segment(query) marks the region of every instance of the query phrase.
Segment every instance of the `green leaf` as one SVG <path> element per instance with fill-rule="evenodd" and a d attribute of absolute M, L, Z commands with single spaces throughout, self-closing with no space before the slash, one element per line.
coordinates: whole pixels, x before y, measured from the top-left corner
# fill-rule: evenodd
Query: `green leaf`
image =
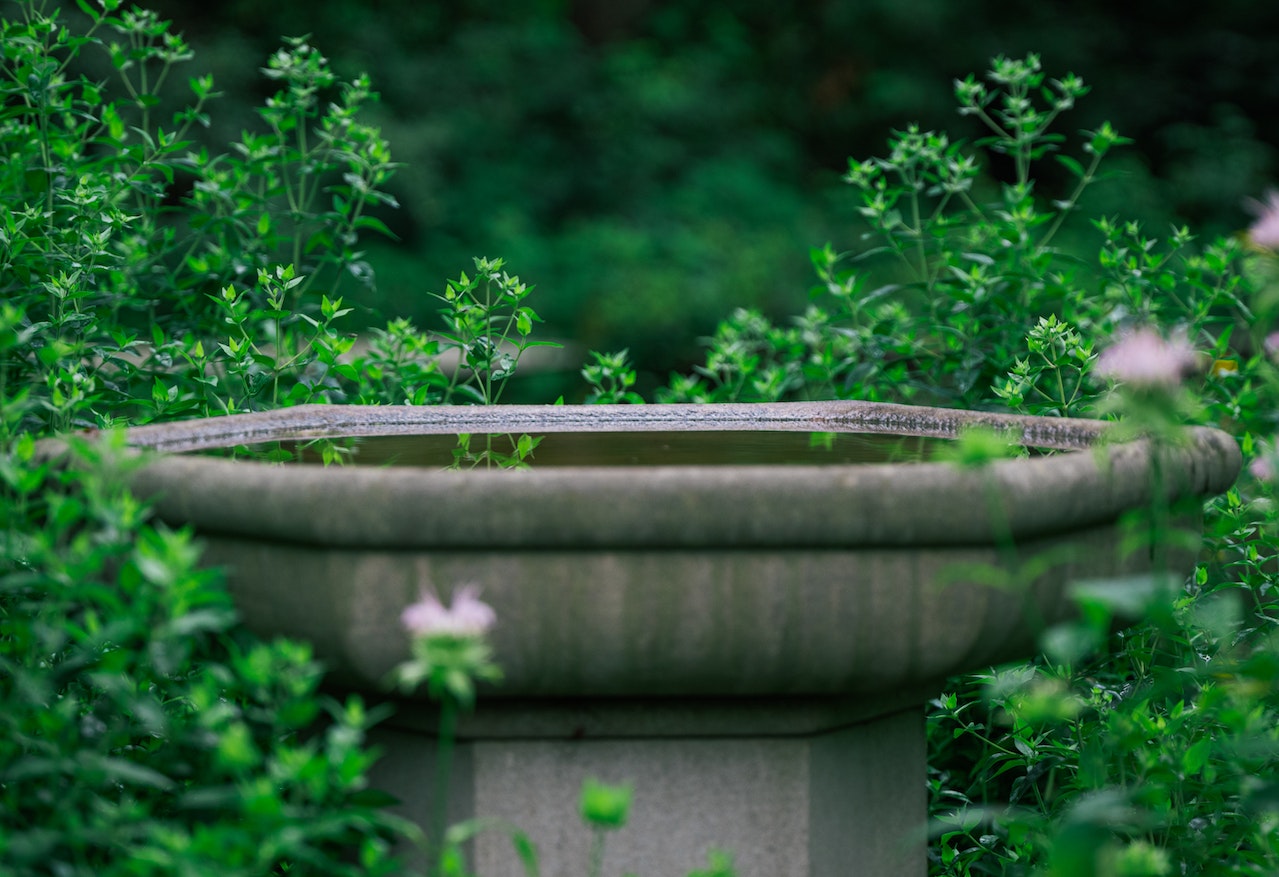
<path fill-rule="evenodd" d="M 587 778 L 582 785 L 580 801 L 580 810 L 583 820 L 589 825 L 597 828 L 610 829 L 623 827 L 627 822 L 632 801 L 633 789 L 630 784 L 614 785 L 607 785 L 593 778 Z"/>
<path fill-rule="evenodd" d="M 516 830 L 512 833 L 511 838 L 514 849 L 524 868 L 525 873 L 530 877 L 539 877 L 539 860 L 536 846 L 524 832 Z"/>
<path fill-rule="evenodd" d="M 1171 575 L 1155 573 L 1145 573 L 1123 577 L 1090 579 L 1073 583 L 1069 589 L 1070 596 L 1082 606 L 1100 607 L 1117 616 L 1128 618 L 1140 617 L 1159 597 L 1174 593 L 1179 584 Z"/>
<path fill-rule="evenodd" d="M 108 104 L 103 107 L 102 114 L 102 121 L 107 127 L 108 135 L 111 140 L 118 142 L 123 141 L 125 134 L 125 126 L 123 120 L 112 104 Z"/>
<path fill-rule="evenodd" d="M 122 784 L 152 788 L 164 791 L 173 791 L 179 786 L 175 781 L 157 771 L 124 759 L 106 757 L 91 753 L 81 752 L 77 760 L 86 768 L 103 772 L 108 779 Z"/>
<path fill-rule="evenodd" d="M 1077 160 L 1065 155 L 1056 155 L 1055 157 L 1058 162 L 1064 166 L 1077 178 L 1081 179 L 1086 176 L 1086 172 L 1082 165 Z"/>
<path fill-rule="evenodd" d="M 1207 762 L 1211 753 L 1214 738 L 1204 737 L 1189 747 L 1183 755 L 1182 760 L 1182 769 L 1186 775 L 1194 775 L 1199 773 Z"/>
<path fill-rule="evenodd" d="M 361 216 L 355 220 L 353 224 L 356 229 L 370 229 L 379 233 L 390 239 L 399 241 L 399 237 L 387 227 L 385 223 L 376 217 L 368 216 Z"/>

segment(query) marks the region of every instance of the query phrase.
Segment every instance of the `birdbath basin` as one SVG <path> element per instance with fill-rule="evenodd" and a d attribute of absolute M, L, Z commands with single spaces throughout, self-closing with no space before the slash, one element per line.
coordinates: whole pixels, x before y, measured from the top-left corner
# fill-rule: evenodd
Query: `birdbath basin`
<path fill-rule="evenodd" d="M 213 564 L 224 565 L 243 621 L 258 633 L 308 639 L 340 687 L 386 698 L 387 673 L 409 653 L 399 613 L 423 591 L 475 584 L 498 615 L 491 642 L 506 676 L 459 725 L 449 816 L 507 819 L 524 829 L 541 849 L 543 874 L 579 872 L 590 842 L 576 812 L 583 778 L 635 785 L 631 822 L 610 838 L 605 872 L 677 875 L 703 864 L 708 848 L 729 849 L 742 877 L 925 875 L 920 836 L 926 812 L 923 703 L 953 674 L 1032 654 L 1043 627 L 1071 616 L 1070 582 L 1148 571 L 1150 552 L 1121 555 L 1121 518 L 1152 504 L 1151 445 L 1143 441 L 1098 445 L 1102 423 L 853 402 L 728 405 L 425 407 L 311 406 L 132 429 L 130 445 L 163 451 L 135 474 L 134 489 L 153 497 L 162 520 L 195 527 Z M 1202 499 L 1229 487 L 1241 466 L 1235 442 L 1220 431 L 1198 428 L 1159 452 L 1164 489 L 1184 526 L 1198 527 Z M 423 824 L 430 810 L 434 718 L 429 701 L 407 699 L 376 735 L 385 752 L 377 779 Z M 544 435 L 527 471 L 442 469 L 462 433 Z M 970 425 L 1000 430 L 1038 452 L 971 470 L 932 460 L 937 449 Z M 304 460 L 306 441 L 343 440 L 354 465 L 283 464 L 194 453 L 284 441 Z M 475 841 L 473 865 L 485 877 L 523 874 L 508 841 L 496 835 Z M 996 589 L 979 570 L 1008 570 L 1039 557 L 1034 578 Z M 1174 553 L 1172 572 L 1189 573 L 1195 558 Z"/>

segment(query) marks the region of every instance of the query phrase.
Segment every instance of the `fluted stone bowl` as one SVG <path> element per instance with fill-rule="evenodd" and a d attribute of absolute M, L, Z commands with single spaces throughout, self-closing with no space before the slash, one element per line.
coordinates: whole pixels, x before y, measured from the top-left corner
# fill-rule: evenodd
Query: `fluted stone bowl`
<path fill-rule="evenodd" d="M 259 633 L 306 638 L 341 683 L 374 691 L 408 651 L 399 613 L 427 587 L 443 594 L 472 582 L 498 614 L 492 642 L 506 677 L 488 698 L 844 696 L 926 691 L 948 675 L 1030 654 L 1043 627 L 1070 616 L 1070 582 L 1148 571 L 1151 553 L 1120 555 L 1123 518 L 1166 502 L 1182 527 L 1197 528 L 1203 499 L 1228 488 L 1241 466 L 1235 441 L 1215 429 L 1191 428 L 1175 443 L 1105 442 L 1105 423 L 856 402 L 711 405 L 430 407 L 309 406 L 130 429 L 129 445 L 158 452 L 134 475 L 134 488 L 154 499 L 161 519 L 195 528 L 212 563 L 226 566 L 243 620 Z M 448 437 L 463 433 L 547 436 L 527 470 L 446 470 L 437 465 L 311 465 L 205 454 L 267 442 L 366 437 Z M 894 440 L 880 463 L 772 449 L 761 458 L 742 452 L 739 442 L 816 433 Z M 1033 452 L 971 469 L 933 459 L 937 447 L 971 426 L 998 430 Z M 640 459 L 634 448 L 661 447 L 683 433 L 707 436 L 692 457 Z M 567 457 L 549 451 L 556 435 L 575 438 Z M 1171 554 L 1173 573 L 1189 573 L 1194 557 Z M 589 448 L 622 441 L 621 460 Z M 1151 472 L 1157 453 L 1164 496 L 1155 496 Z"/>

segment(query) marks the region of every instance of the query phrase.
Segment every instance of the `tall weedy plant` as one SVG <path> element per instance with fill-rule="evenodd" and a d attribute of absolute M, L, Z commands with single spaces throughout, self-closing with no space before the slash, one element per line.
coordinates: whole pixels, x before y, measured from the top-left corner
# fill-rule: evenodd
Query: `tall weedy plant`
<path fill-rule="evenodd" d="M 179 66 L 193 56 L 186 44 L 152 13 L 110 1 L 78 4 L 89 20 L 86 32 L 77 34 L 43 3 L 16 3 L 18 15 L 3 23 L 0 92 L 5 106 L 0 131 L 9 159 L 0 173 L 1 231 L 6 245 L 0 258 L 0 289 L 6 302 L 5 381 L 23 392 L 23 424 L 60 429 L 298 402 L 323 393 L 349 344 L 328 329 L 342 313 L 340 289 L 360 289 L 372 280 L 357 245 L 361 230 L 386 231 L 369 209 L 395 204 L 384 188 L 394 169 L 385 140 L 358 116 L 373 96 L 364 77 L 338 84 L 323 56 L 302 40 L 292 40 L 269 60 L 264 73 L 282 86 L 259 113 L 265 128 L 216 153 L 192 139 L 209 123 L 209 107 L 217 96 L 212 75 L 192 78 L 187 97 L 172 108 L 170 86 Z M 89 75 L 106 65 L 108 80 Z"/>
<path fill-rule="evenodd" d="M 1151 875 L 1272 872 L 1278 864 L 1273 796 L 1279 785 L 1274 624 L 1275 561 L 1267 540 L 1274 533 L 1273 432 L 1279 401 L 1275 353 L 1275 202 L 1273 197 L 1250 235 L 1200 244 L 1185 227 L 1161 237 L 1120 218 L 1082 216 L 1088 190 L 1102 179 L 1106 155 L 1128 142 L 1106 123 L 1074 140 L 1056 131 L 1087 87 L 1074 75 L 1050 80 L 1035 55 L 995 59 L 983 80 L 970 76 L 954 84 L 959 108 L 989 132 L 970 146 L 913 125 L 892 135 L 886 157 L 850 161 L 848 177 L 868 229 L 860 245 L 844 254 L 827 245 L 811 252 L 818 277 L 811 306 L 788 326 L 742 310 L 720 324 L 696 373 L 674 378 L 660 396 L 670 400 L 880 399 L 1121 420 L 1126 428 L 1166 437 L 1170 426 L 1203 421 L 1235 432 L 1255 475 L 1209 507 L 1202 563 L 1189 583 L 1149 578 L 1078 590 L 1084 623 L 1046 633 L 1043 659 L 954 681 L 929 715 L 930 787 L 937 835 L 930 853 L 934 875 Z M 1134 523 L 1132 544 L 1157 553 L 1189 547 L 1165 510 L 1157 507 Z M 1053 199 L 1035 179 L 1046 161 L 1063 167 L 1071 182 Z M 1089 255 L 1082 246 L 1090 229 L 1098 243 Z"/>
<path fill-rule="evenodd" d="M 192 536 L 155 525 L 124 485 L 132 460 L 112 439 L 72 447 L 75 465 L 57 469 L 36 454 L 36 438 L 46 433 L 300 401 L 335 391 L 337 377 L 356 382 L 332 323 L 344 313 L 335 284 L 364 282 L 354 234 L 379 227 L 365 209 L 387 200 L 380 188 L 392 167 L 376 131 L 355 120 L 368 83 L 349 82 L 324 109 L 333 81 L 321 56 L 297 40 L 267 64 L 284 86 L 262 114 L 268 132 L 217 155 L 193 143 L 215 95 L 211 78 L 197 77 L 180 109 L 165 109 L 166 89 L 191 50 L 153 14 L 109 1 L 79 4 L 89 23 L 78 32 L 44 2 L 7 3 L 0 29 L 0 137 L 7 160 L 0 167 L 0 698 L 5 702 L 0 760 L 0 870 L 7 874 L 121 875 L 190 873 L 367 875 L 399 872 L 390 841 L 412 830 L 386 813 L 368 787 L 364 730 L 376 719 L 356 697 L 339 704 L 320 693 L 321 669 L 301 644 L 257 641 L 240 630 L 218 575 L 200 568 Z"/>
<path fill-rule="evenodd" d="M 1089 190 L 1103 178 L 1105 158 L 1128 141 L 1107 122 L 1075 139 L 1058 132 L 1064 116 L 1089 89 L 1076 75 L 1050 79 L 1034 54 L 1021 59 L 995 58 L 984 80 L 970 76 L 954 85 L 960 113 L 977 119 L 989 133 L 970 145 L 913 124 L 891 135 L 886 157 L 850 161 L 847 176 L 868 229 L 857 247 L 842 253 L 829 244 L 811 250 L 818 281 L 811 306 L 788 326 L 779 326 L 757 313 L 740 310 L 722 323 L 711 340 L 706 361 L 690 376 L 678 376 L 659 395 L 662 399 L 715 401 L 844 398 L 906 401 L 968 407 L 1007 407 L 1042 414 L 1082 414 L 1092 410 L 1100 389 L 1086 379 L 1098 341 L 1131 324 L 1192 319 L 1196 342 L 1210 348 L 1233 316 L 1244 313 L 1238 244 L 1223 241 L 1198 252 L 1188 231 L 1178 229 L 1167 242 L 1150 237 L 1137 225 L 1101 217 L 1093 222 L 1103 238 L 1095 260 L 1061 246 L 1080 239 L 1081 207 Z M 1034 174 L 1048 161 L 1063 167 L 1071 181 L 1057 199 L 1038 188 Z M 995 183 L 984 155 L 997 159 L 1006 179 Z"/>

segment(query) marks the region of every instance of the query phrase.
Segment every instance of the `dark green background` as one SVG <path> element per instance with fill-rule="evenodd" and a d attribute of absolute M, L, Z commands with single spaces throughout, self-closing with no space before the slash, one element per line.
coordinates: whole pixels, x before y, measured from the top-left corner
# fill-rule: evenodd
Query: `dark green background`
<path fill-rule="evenodd" d="M 780 319 L 803 310 L 810 281 L 806 249 L 829 240 L 842 249 L 856 247 L 861 233 L 850 191 L 838 181 L 848 158 L 882 154 L 888 131 L 913 121 L 966 138 L 979 133 L 953 111 L 952 80 L 984 69 L 991 55 L 1039 52 L 1050 77 L 1076 71 L 1094 89 L 1059 129 L 1072 136 L 1107 119 L 1136 142 L 1110 164 L 1122 174 L 1092 196 L 1091 209 L 1145 220 L 1154 235 L 1183 220 L 1205 235 L 1236 232 L 1250 221 L 1244 202 L 1275 182 L 1279 94 L 1279 4 L 1230 0 L 1192 5 L 1055 0 L 1016 4 L 979 0 L 865 0 L 861 2 L 554 0 L 412 2 L 408 0 L 193 3 L 165 0 L 151 4 L 184 33 L 198 55 L 191 71 L 211 69 L 227 96 L 215 113 L 215 136 L 225 142 L 255 124 L 251 108 L 273 90 L 257 71 L 283 35 L 308 34 L 344 76 L 367 70 L 383 99 L 376 118 L 404 167 L 393 185 L 403 209 L 384 217 L 401 241 L 370 250 L 379 278 L 381 316 L 412 315 L 429 326 L 435 307 L 429 296 L 479 255 L 500 256 L 539 292 L 530 302 L 547 319 L 546 333 L 596 350 L 628 347 L 651 383 L 696 358 L 697 340 L 736 305 L 755 306 Z M 1038 183 L 1046 196 L 1058 193 L 1068 180 L 1050 163 Z M 1092 242 L 1086 225 L 1064 240 L 1085 250 Z"/>

